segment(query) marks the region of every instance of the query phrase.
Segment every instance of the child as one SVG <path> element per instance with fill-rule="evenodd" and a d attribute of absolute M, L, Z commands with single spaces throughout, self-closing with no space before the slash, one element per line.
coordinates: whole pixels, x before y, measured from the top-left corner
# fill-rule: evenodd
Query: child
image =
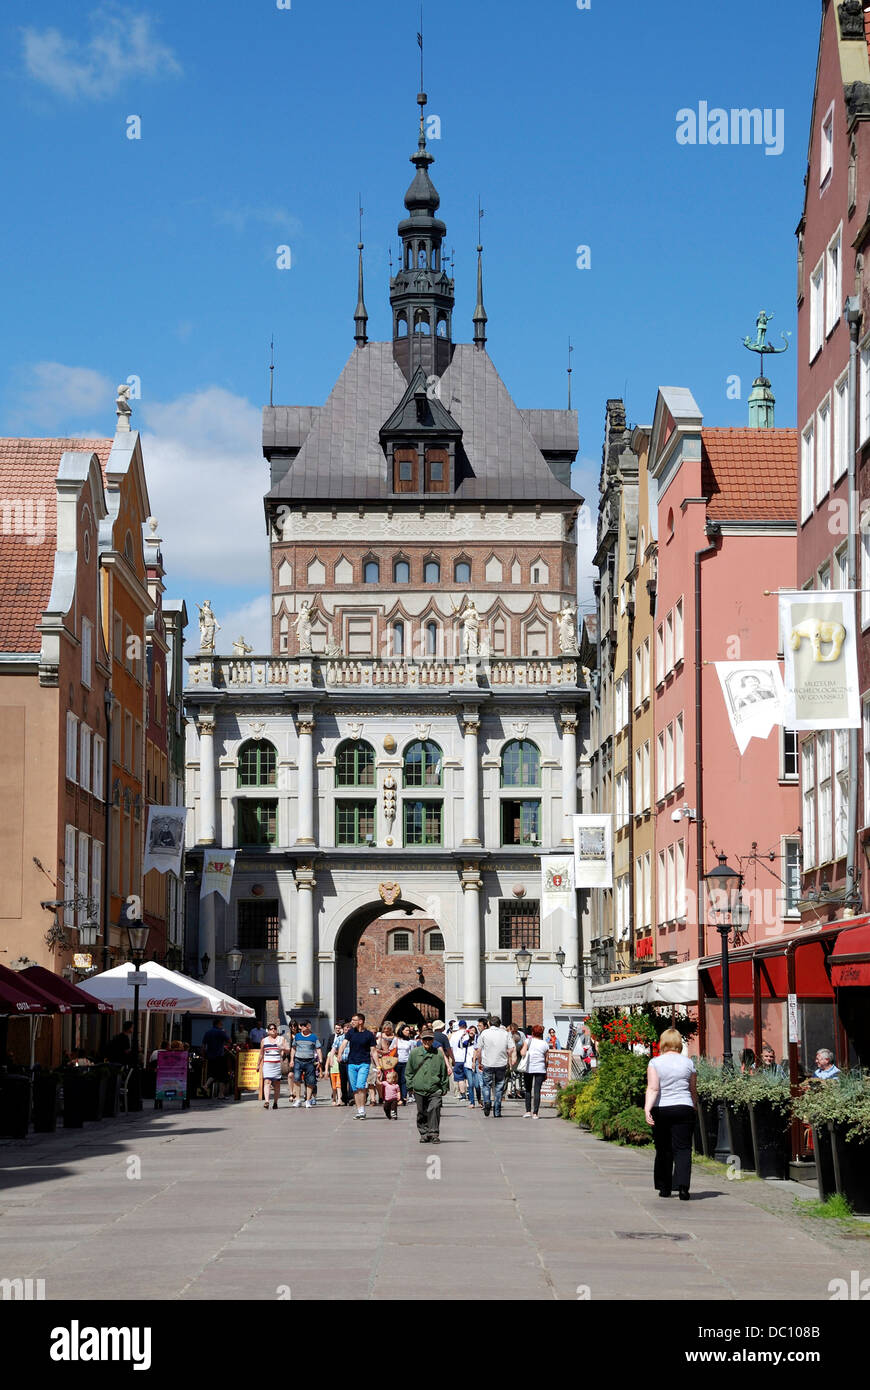
<path fill-rule="evenodd" d="M 394 1069 L 385 1073 L 383 1083 L 384 1100 L 383 1105 L 385 1118 L 398 1120 L 397 1108 L 400 1097 L 400 1088 L 398 1082 L 398 1074 Z"/>
<path fill-rule="evenodd" d="M 341 1093 L 341 1080 L 340 1069 L 337 1051 L 333 1048 L 329 1052 L 327 1056 L 326 1068 L 332 1089 L 332 1104 L 336 1106 L 342 1104 Z"/>

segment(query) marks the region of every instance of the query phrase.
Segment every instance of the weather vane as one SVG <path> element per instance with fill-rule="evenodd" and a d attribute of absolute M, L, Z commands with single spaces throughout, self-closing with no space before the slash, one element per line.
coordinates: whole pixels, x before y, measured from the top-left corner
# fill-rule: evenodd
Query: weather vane
<path fill-rule="evenodd" d="M 787 350 L 789 346 L 789 334 L 781 333 L 784 341 L 784 346 L 779 348 L 767 343 L 766 339 L 767 327 L 774 315 L 761 310 L 756 321 L 757 334 L 754 343 L 749 336 L 744 338 L 743 344 L 748 350 L 758 353 L 761 359 L 760 363 L 759 374 L 764 376 L 764 355 L 781 353 Z"/>

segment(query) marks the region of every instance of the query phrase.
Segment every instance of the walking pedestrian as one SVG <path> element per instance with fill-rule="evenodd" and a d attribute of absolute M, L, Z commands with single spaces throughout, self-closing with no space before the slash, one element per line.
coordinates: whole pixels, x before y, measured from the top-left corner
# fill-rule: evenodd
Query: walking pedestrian
<path fill-rule="evenodd" d="M 327 1055 L 326 1070 L 330 1082 L 333 1106 L 341 1106 L 341 1075 L 337 1052 L 333 1046 Z"/>
<path fill-rule="evenodd" d="M 397 1113 L 400 1096 L 400 1090 L 397 1073 L 393 1068 L 384 1073 L 383 1086 L 384 1098 L 383 1103 L 385 1119 L 398 1119 Z"/>
<path fill-rule="evenodd" d="M 508 1067 L 516 1060 L 516 1054 L 510 1033 L 502 1026 L 500 1016 L 492 1015 L 489 1026 L 478 1036 L 475 1058 L 482 1070 L 482 1084 L 484 1116 L 502 1117 L 502 1101 Z"/>
<path fill-rule="evenodd" d="M 555 1029 L 551 1027 L 548 1031 L 547 1038 L 547 1044 L 549 1049 L 554 1050 L 558 1050 L 559 1046 L 558 1039 Z"/>
<path fill-rule="evenodd" d="M 456 1028 L 448 1036 L 453 1062 L 452 1080 L 455 1094 L 462 1101 L 466 1100 L 468 1084 L 467 1075 L 467 1020 L 460 1019 Z"/>
<path fill-rule="evenodd" d="M 521 1099 L 524 1093 L 523 1074 L 518 1069 L 521 1050 L 525 1043 L 526 1037 L 515 1022 L 511 1021 L 507 1026 L 514 1050 L 514 1058 L 510 1066 L 507 1079 L 507 1089 L 508 1097 L 512 1099 Z"/>
<path fill-rule="evenodd" d="M 690 1058 L 682 1055 L 682 1037 L 677 1029 L 666 1029 L 659 1038 L 660 1056 L 651 1059 L 647 1069 L 647 1084 L 644 1109 L 647 1121 L 652 1127 L 655 1146 L 654 1184 L 661 1197 L 670 1198 L 675 1185 L 681 1200 L 689 1200 L 692 1147 L 697 1101 L 697 1078 L 694 1065 Z"/>
<path fill-rule="evenodd" d="M 230 1043 L 230 1038 L 221 1025 L 220 1018 L 214 1017 L 210 1028 L 204 1033 L 201 1046 L 206 1063 L 208 1080 L 212 1083 L 220 1099 L 226 1098 L 227 1082 L 227 1066 L 226 1049 Z"/>
<path fill-rule="evenodd" d="M 547 1058 L 550 1046 L 543 1040 L 543 1025 L 532 1025 L 527 1039 L 522 1048 L 522 1057 L 526 1059 L 526 1065 L 523 1073 L 525 1109 L 524 1118 L 539 1118 L 539 1110 L 542 1085 L 547 1073 Z"/>
<path fill-rule="evenodd" d="M 375 1034 L 365 1028 L 365 1015 L 358 1013 L 351 1019 L 351 1026 L 342 1045 L 340 1057 L 345 1056 L 347 1061 L 349 1082 L 356 1102 L 356 1117 L 362 1119 L 366 1118 L 365 1102 L 369 1073 L 372 1067 L 377 1065 L 376 1044 Z"/>
<path fill-rule="evenodd" d="M 400 1089 L 401 1105 L 407 1105 L 407 1092 L 405 1076 L 408 1057 L 413 1046 L 411 1031 L 408 1025 L 402 1024 L 397 1028 L 395 1070 L 397 1074 Z"/>
<path fill-rule="evenodd" d="M 465 1035 L 466 1045 L 466 1057 L 465 1068 L 469 1108 L 483 1107 L 482 1094 L 482 1076 L 476 1057 L 478 1034 L 476 1025 L 470 1024 Z"/>
<path fill-rule="evenodd" d="M 444 1031 L 445 1026 L 443 1020 L 436 1019 L 431 1026 L 431 1030 L 433 1034 L 434 1046 L 436 1050 L 440 1049 L 443 1053 L 448 1067 L 448 1075 L 452 1073 L 453 1056 L 448 1036 Z"/>
<path fill-rule="evenodd" d="M 264 1108 L 268 1110 L 270 1105 L 270 1090 L 272 1099 L 271 1106 L 272 1110 L 277 1110 L 282 1074 L 282 1062 L 287 1050 L 286 1038 L 278 1033 L 277 1025 L 273 1023 L 268 1026 L 266 1036 L 261 1043 L 257 1065 L 257 1071 L 262 1073 L 264 1093 Z"/>
<path fill-rule="evenodd" d="M 417 1125 L 421 1143 L 440 1143 L 440 1119 L 443 1097 L 449 1088 L 449 1080 L 445 1058 L 443 1052 L 434 1048 L 434 1034 L 432 1028 L 424 1027 L 421 1032 L 421 1046 L 412 1050 L 407 1064 L 406 1081 L 409 1092 L 413 1094 L 417 1109 Z"/>
<path fill-rule="evenodd" d="M 323 1064 L 322 1050 L 319 1038 L 313 1033 L 310 1020 L 305 1019 L 292 1041 L 290 1060 L 293 1071 L 294 1081 L 299 1089 L 297 1096 L 293 1103 L 295 1109 L 303 1105 L 302 1091 L 304 1082 L 305 1095 L 304 1104 L 305 1108 L 313 1108 L 315 1104 L 316 1079 Z"/>
<path fill-rule="evenodd" d="M 261 1026 L 259 1019 L 255 1019 L 249 1033 L 249 1042 L 254 1047 L 258 1049 L 268 1031 Z"/>

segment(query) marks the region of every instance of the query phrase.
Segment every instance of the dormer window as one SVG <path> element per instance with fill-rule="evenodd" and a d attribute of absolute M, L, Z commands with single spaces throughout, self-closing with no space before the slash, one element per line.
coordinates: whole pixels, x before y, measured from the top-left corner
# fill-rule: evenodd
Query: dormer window
<path fill-rule="evenodd" d="M 447 449 L 442 447 L 428 447 L 425 452 L 425 463 L 426 491 L 435 492 L 447 491 L 447 484 L 449 472 L 449 455 Z"/>
<path fill-rule="evenodd" d="M 418 491 L 418 456 L 417 449 L 412 447 L 396 447 L 394 451 L 394 492 L 405 492 Z"/>

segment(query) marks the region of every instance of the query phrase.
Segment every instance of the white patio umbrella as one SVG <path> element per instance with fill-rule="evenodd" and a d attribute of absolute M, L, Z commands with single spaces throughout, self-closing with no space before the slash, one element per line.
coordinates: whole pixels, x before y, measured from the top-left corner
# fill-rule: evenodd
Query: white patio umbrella
<path fill-rule="evenodd" d="M 148 1013 L 188 1013 L 242 1018 L 255 1016 L 255 1011 L 241 1002 L 203 983 L 168 969 L 154 961 L 143 962 L 139 968 L 148 978 L 148 983 L 139 988 L 139 1010 Z M 134 967 L 129 963 L 125 963 L 81 982 L 79 988 L 118 1010 L 132 1011 L 134 1006 L 134 989 L 127 980 Z"/>

